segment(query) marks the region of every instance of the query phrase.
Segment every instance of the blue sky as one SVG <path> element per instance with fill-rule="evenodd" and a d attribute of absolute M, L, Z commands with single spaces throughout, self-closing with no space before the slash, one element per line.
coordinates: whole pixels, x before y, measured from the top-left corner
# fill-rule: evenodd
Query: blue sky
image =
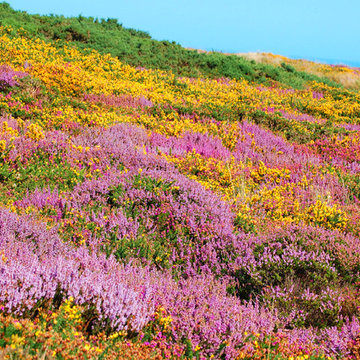
<path fill-rule="evenodd" d="M 332 62 L 341 62 L 360 66 L 360 48 L 359 44 L 360 34 L 360 0 L 354 0 L 266 0 L 100 0 L 6 0 L 15 10 L 24 10 L 30 13 L 47 14 L 56 14 L 68 16 L 91 16 L 101 18 L 116 18 L 125 26 L 149 32 L 154 39 L 175 41 L 186 47 L 227 52 L 244 52 L 263 51 L 298 58 Z"/>

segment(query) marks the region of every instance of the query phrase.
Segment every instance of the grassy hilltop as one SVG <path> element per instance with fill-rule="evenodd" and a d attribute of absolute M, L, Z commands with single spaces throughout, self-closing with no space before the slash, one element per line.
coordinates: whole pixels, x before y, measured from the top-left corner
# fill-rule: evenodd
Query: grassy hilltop
<path fill-rule="evenodd" d="M 7 3 L 1 3 L 0 14 L 0 358 L 21 359 L 357 359 L 360 353 L 360 93 L 357 86 L 358 69 L 305 64 L 273 55 L 258 62 L 234 55 L 189 51 L 174 43 L 154 40 L 144 32 L 123 28 L 117 21 L 81 17 L 39 16 L 13 10 Z"/>
<path fill-rule="evenodd" d="M 171 70 L 175 74 L 179 76 L 200 77 L 209 77 L 213 78 L 224 77 L 254 81 L 268 85 L 275 81 L 296 88 L 303 88 L 307 81 L 316 81 L 337 87 L 337 84 L 325 77 L 320 77 L 296 70 L 283 62 L 280 67 L 267 64 L 258 64 L 235 55 L 231 56 L 225 56 L 218 53 L 202 54 L 195 51 L 186 50 L 174 42 L 153 40 L 148 33 L 132 29 L 126 29 L 115 19 L 98 19 L 79 16 L 75 18 L 67 18 L 55 15 L 49 16 L 30 15 L 25 12 L 15 11 L 7 3 L 1 3 L 0 24 L 4 26 L 10 26 L 14 29 L 24 28 L 29 36 L 35 36 L 44 39 L 60 41 L 58 46 L 62 46 L 66 41 L 82 49 L 88 48 L 93 49 L 103 54 L 109 53 L 123 62 L 133 66 L 139 66 L 151 69 Z"/>

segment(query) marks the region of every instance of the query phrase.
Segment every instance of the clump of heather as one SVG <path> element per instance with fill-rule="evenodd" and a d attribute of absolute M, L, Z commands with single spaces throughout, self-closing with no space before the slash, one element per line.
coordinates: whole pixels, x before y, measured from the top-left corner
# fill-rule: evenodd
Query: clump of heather
<path fill-rule="evenodd" d="M 20 79 L 28 75 L 27 73 L 13 70 L 9 65 L 1 65 L 0 68 L 0 91 L 3 91 L 15 86 L 18 85 L 17 79 Z"/>
<path fill-rule="evenodd" d="M 173 337 L 175 342 L 181 343 L 184 338 L 188 339 L 195 348 L 200 347 L 203 353 L 213 354 L 217 351 L 222 352 L 222 344 L 227 343 L 226 354 L 235 354 L 245 330 L 260 332 L 268 332 L 276 326 L 277 322 L 276 316 L 258 305 L 242 305 L 239 300 L 227 294 L 225 286 L 210 276 L 193 277 L 175 282 L 169 273 L 162 273 L 149 267 L 142 268 L 131 265 L 121 265 L 112 257 L 107 258 L 103 255 L 89 252 L 85 247 L 74 248 L 62 242 L 54 231 L 50 231 L 27 217 L 21 217 L 2 209 L 0 213 L 1 235 L 0 251 L 2 255 L 0 278 L 1 286 L 0 301 L 3 305 L 3 311 L 23 316 L 31 313 L 40 306 L 54 308 L 61 299 L 73 299 L 74 303 L 87 309 L 87 316 L 92 317 L 92 328 L 107 326 L 116 331 L 139 332 L 150 322 L 156 309 L 161 306 L 170 314 L 173 325 Z M 230 311 L 234 315 L 230 317 L 226 316 Z"/>

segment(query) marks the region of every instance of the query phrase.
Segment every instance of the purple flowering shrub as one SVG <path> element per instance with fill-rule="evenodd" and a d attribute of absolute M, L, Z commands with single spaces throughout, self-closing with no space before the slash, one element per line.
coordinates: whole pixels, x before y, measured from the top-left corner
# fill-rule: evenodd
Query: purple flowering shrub
<path fill-rule="evenodd" d="M 21 315 L 31 314 L 39 306 L 57 307 L 60 299 L 72 296 L 76 304 L 82 305 L 89 310 L 84 314 L 92 319 L 89 325 L 94 330 L 100 327 L 136 332 L 143 328 L 151 319 L 155 309 L 159 306 L 164 307 L 172 317 L 172 340 L 181 344 L 186 338 L 194 347 L 199 346 L 204 354 L 230 359 L 236 357 L 245 340 L 245 332 L 251 332 L 262 334 L 270 334 L 277 329 L 301 323 L 301 314 L 289 313 L 289 319 L 268 310 L 259 304 L 243 303 L 235 297 L 228 295 L 226 289 L 227 285 L 216 280 L 210 275 L 196 275 L 175 282 L 168 271 L 160 272 L 151 267 L 136 267 L 135 264 L 121 265 L 112 256 L 107 257 L 93 249 L 91 253 L 84 245 L 77 248 L 62 242 L 54 230 L 49 230 L 28 216 L 19 217 L 2 208 L 0 212 L 0 251 L 3 257 L 0 263 L 0 300 L 5 311 Z M 346 342 L 356 338 L 360 332 L 358 322 L 349 322 L 345 320 L 340 332 L 328 328 L 318 333 L 309 329 L 302 333 L 297 328 L 288 334 L 294 342 L 307 344 L 309 341 L 322 343 L 323 349 L 330 352 L 346 353 Z M 325 313 L 329 314 L 331 298 L 331 290 L 320 295 L 308 291 L 303 294 L 303 302 L 318 297 Z M 330 343 L 339 346 L 339 336 L 342 336 L 341 350 L 327 349 Z M 283 297 L 276 288 L 273 296 Z"/>
<path fill-rule="evenodd" d="M 56 233 L 28 217 L 19 217 L 6 210 L 0 209 L 0 251 L 3 256 L 0 266 L 0 301 L 5 311 L 20 315 L 30 314 L 40 306 L 57 306 L 59 299 L 73 297 L 76 304 L 88 307 L 87 315 L 93 318 L 91 323 L 93 327 L 109 327 L 116 330 L 140 331 L 149 321 L 157 306 L 164 306 L 173 318 L 175 341 L 186 338 L 194 345 L 199 345 L 210 354 L 216 353 L 225 341 L 228 345 L 224 351 L 228 357 L 234 355 L 245 330 L 260 332 L 270 332 L 278 323 L 276 316 L 258 305 L 242 305 L 238 299 L 227 295 L 225 286 L 210 276 L 197 276 L 175 282 L 167 272 L 161 273 L 150 267 L 141 268 L 130 265 L 120 265 L 113 257 L 93 252 L 92 254 L 84 247 L 75 248 L 63 243 Z"/>
<path fill-rule="evenodd" d="M 109 260 L 103 255 L 90 255 L 87 249 L 81 247 L 76 249 L 63 244 L 54 231 L 46 231 L 44 227 L 25 218 L 19 218 L 5 210 L 1 210 L 0 214 L 1 228 L 1 242 L 0 247 L 6 260 L 1 263 L 1 294 L 0 299 L 6 310 L 20 315 L 30 311 L 38 306 L 51 302 L 57 297 L 75 297 L 78 304 L 88 304 L 94 306 L 98 315 L 98 320 L 102 323 L 107 321 L 112 328 L 119 329 L 127 328 L 138 330 L 145 325 L 154 308 L 149 303 L 150 293 L 144 289 L 141 296 L 134 290 L 120 281 L 121 272 L 114 270 L 120 267 L 113 261 Z"/>
<path fill-rule="evenodd" d="M 359 302 L 357 298 L 357 289 L 352 285 L 359 277 L 358 239 L 354 236 L 336 231 L 327 230 L 309 226 L 292 226 L 286 229 L 278 229 L 268 235 L 250 236 L 245 247 L 242 243 L 238 250 L 239 257 L 234 261 L 234 271 L 233 275 L 238 283 L 232 289 L 244 298 L 259 296 L 269 306 L 277 308 L 280 316 L 290 328 L 314 326 L 320 328 L 343 324 L 346 318 L 358 316 Z M 348 250 L 353 249 L 352 255 Z"/>
<path fill-rule="evenodd" d="M 6 65 L 1 65 L 0 68 L 0 91 L 3 91 L 15 86 L 18 85 L 17 79 L 20 79 L 28 75 L 24 72 L 18 71 L 13 70 L 10 66 Z"/>

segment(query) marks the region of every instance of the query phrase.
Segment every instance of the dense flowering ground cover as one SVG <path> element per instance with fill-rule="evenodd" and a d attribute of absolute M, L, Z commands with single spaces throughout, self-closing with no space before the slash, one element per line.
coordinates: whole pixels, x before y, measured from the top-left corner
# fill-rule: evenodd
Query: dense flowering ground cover
<path fill-rule="evenodd" d="M 0 41 L 0 355 L 9 358 L 111 358 L 137 359 L 186 358 L 253 359 L 270 358 L 309 359 L 359 357 L 360 337 L 359 309 L 360 233 L 360 92 L 312 82 L 303 90 L 295 90 L 275 83 L 270 87 L 222 78 L 217 80 L 178 78 L 171 73 L 130 67 L 109 56 L 70 47 L 60 48 L 36 39 L 31 40 L 2 27 Z"/>

